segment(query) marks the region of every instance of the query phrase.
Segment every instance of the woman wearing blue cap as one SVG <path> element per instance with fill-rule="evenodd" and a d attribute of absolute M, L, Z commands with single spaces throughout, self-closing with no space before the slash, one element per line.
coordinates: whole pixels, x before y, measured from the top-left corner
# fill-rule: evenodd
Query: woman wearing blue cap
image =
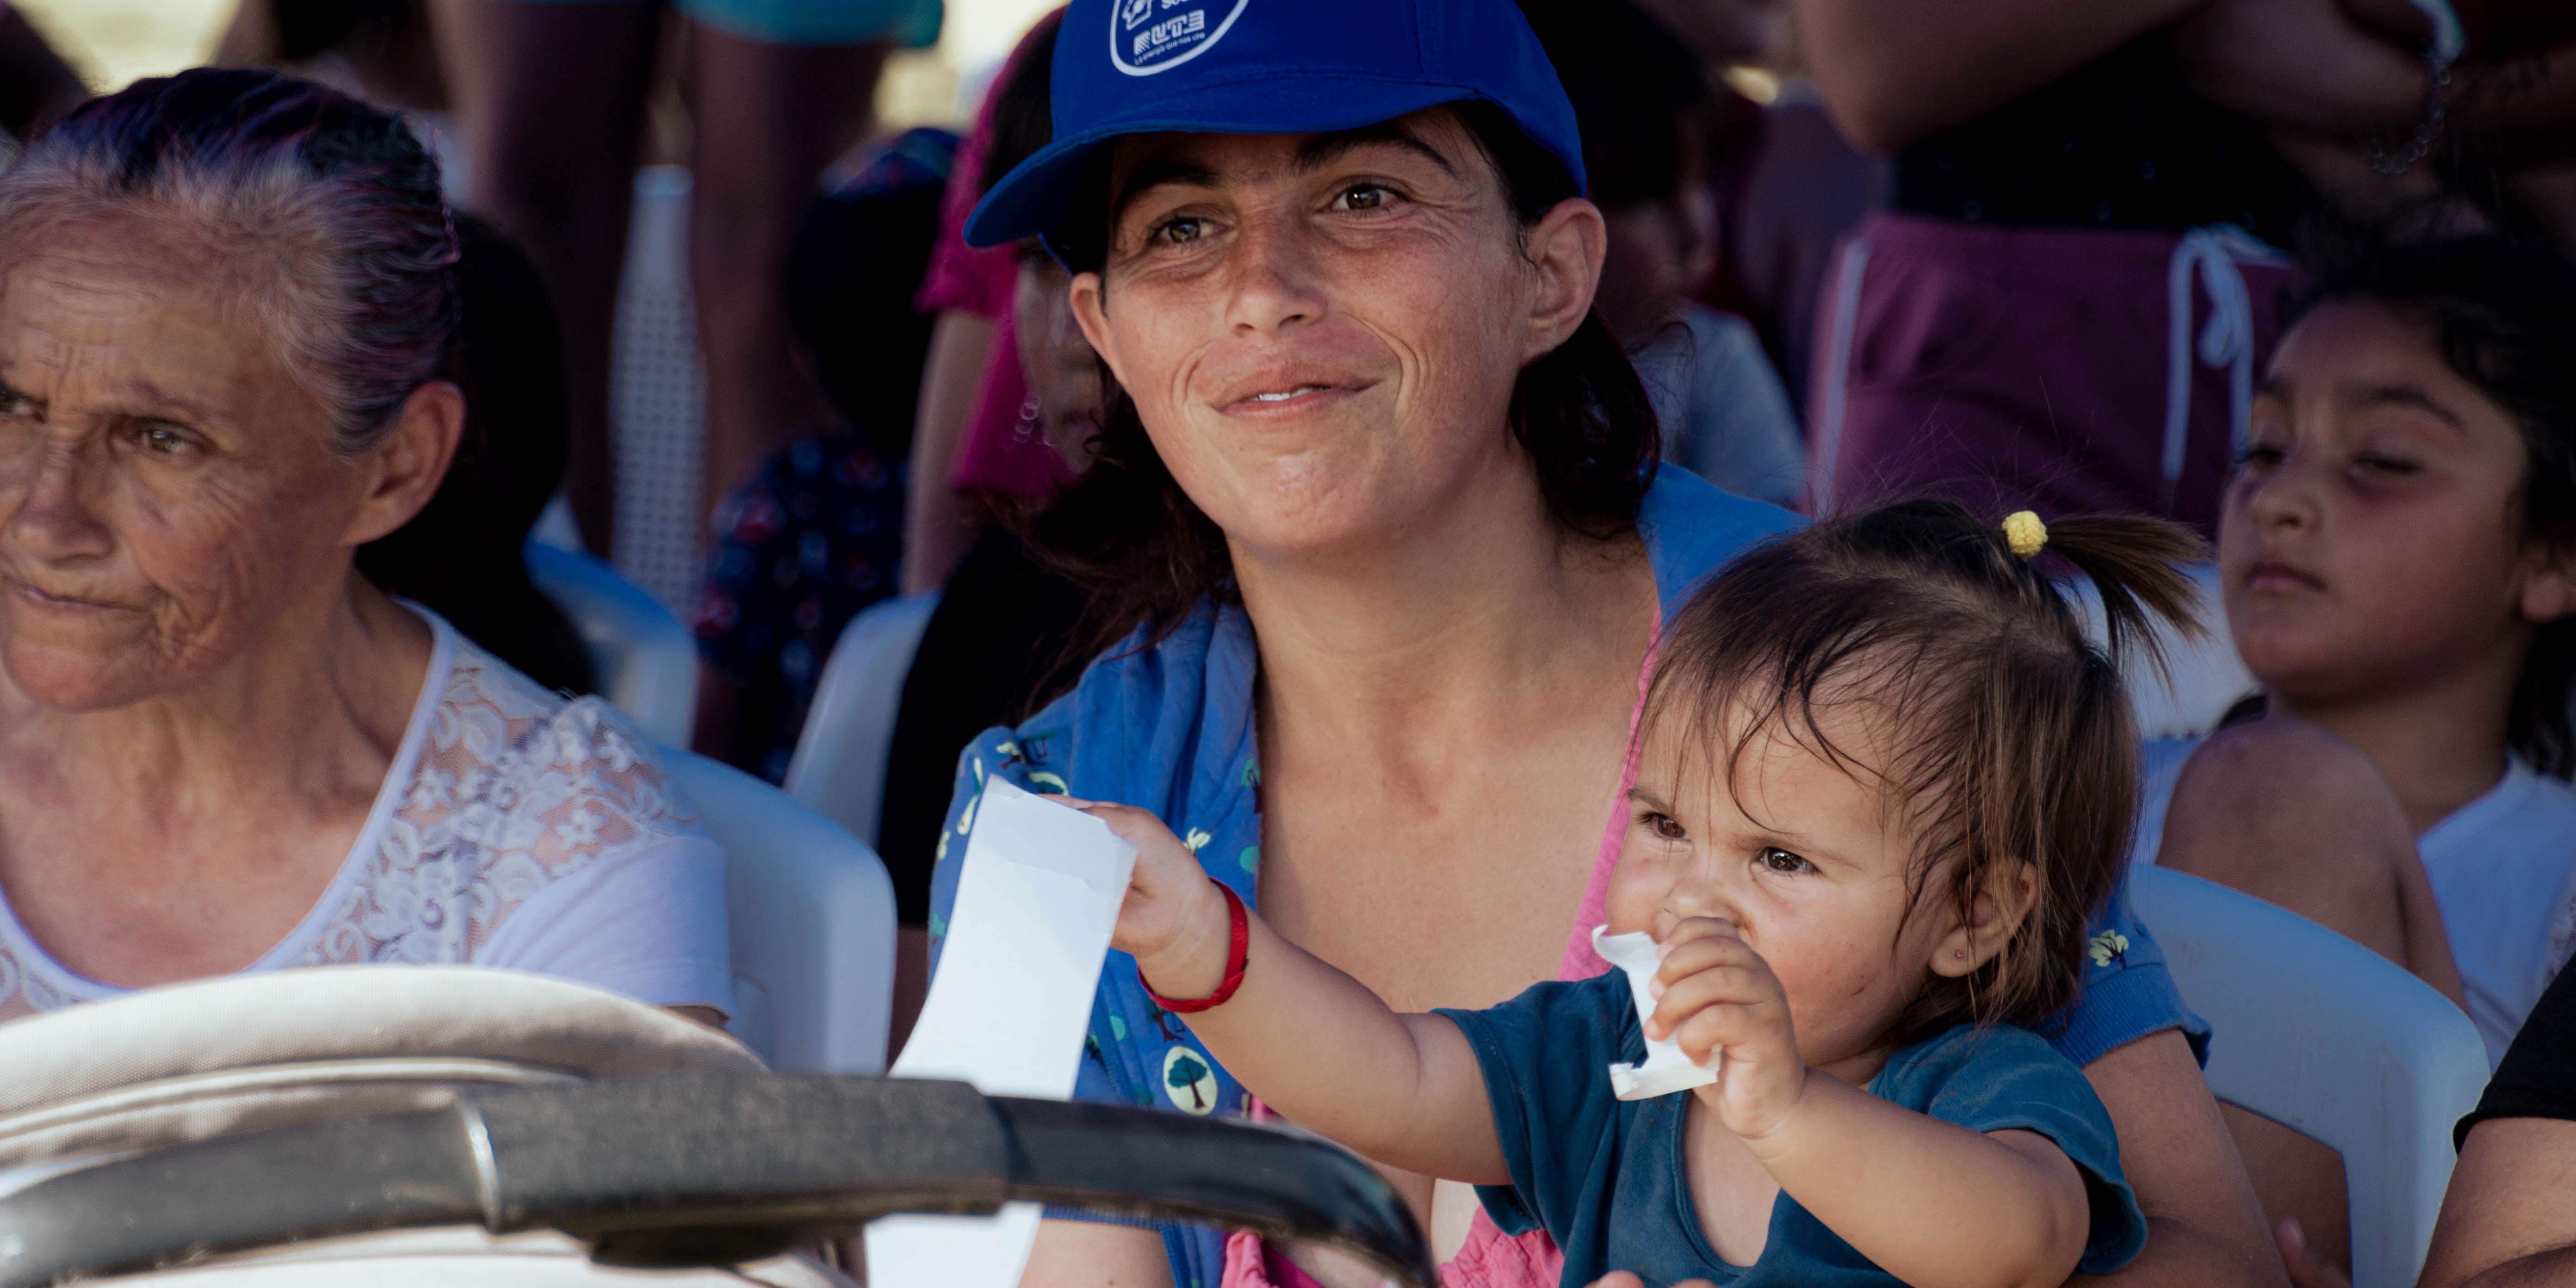
<path fill-rule="evenodd" d="M 1033 789 L 1143 806 L 1169 822 L 1209 872 L 1283 933 L 1404 1009 L 1493 1005 L 1541 979 L 1605 970 L 1589 946 L 1620 837 L 1633 722 L 1660 625 L 1709 571 L 1796 518 L 1653 465 L 1657 430 L 1635 372 L 1590 307 L 1605 245 L 1566 97 L 1516 8 L 1499 0 L 1077 0 L 1066 14 L 1053 68 L 1055 141 L 996 184 L 967 228 L 979 245 L 1041 235 L 1074 272 L 1075 312 L 1114 377 L 1093 468 L 1037 520 L 1037 538 L 1094 588 L 1090 663 L 1074 689 L 1016 728 L 990 729 L 966 748 L 934 886 L 933 935 L 943 933 L 978 790 L 996 774 Z M 2108 919 L 2127 948 L 2092 971 L 2083 1002 L 2048 1039 L 2095 1082 L 2155 1237 L 2123 1282 L 2278 1283 L 2254 1202 L 2195 1065 L 2183 1009 L 2152 940 L 2116 901 Z M 1257 1103 L 1141 985 L 1132 958 L 1113 953 L 1100 986 L 1076 1094 L 1191 1113 L 1254 1114 Z M 1284 1274 L 1246 1236 L 1049 1222 L 1026 1283 L 1159 1283 L 1205 1288 Z M 1550 1284 L 1562 1271 L 1542 1236 L 1507 1241 L 1479 1217 L 1451 1268 L 1453 1283 Z M 1476 1209 L 1464 1190 L 1432 1213 L 1445 1254 Z M 1428 1180 L 1399 1176 L 1419 1207 L 1434 1209 Z"/>

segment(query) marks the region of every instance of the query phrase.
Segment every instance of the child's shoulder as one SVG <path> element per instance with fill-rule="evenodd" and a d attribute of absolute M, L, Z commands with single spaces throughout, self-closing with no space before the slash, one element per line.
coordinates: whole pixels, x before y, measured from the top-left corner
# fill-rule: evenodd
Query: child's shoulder
<path fill-rule="evenodd" d="M 1870 1092 L 1894 1103 L 1967 1125 L 1976 1125 L 1953 1113 L 1979 1118 L 2015 1112 L 2014 1107 L 2048 1103 L 2073 1110 L 2080 1116 L 2107 1117 L 2083 1072 L 2038 1035 L 2017 1026 L 1961 1024 L 1895 1052 L 1870 1086 Z"/>

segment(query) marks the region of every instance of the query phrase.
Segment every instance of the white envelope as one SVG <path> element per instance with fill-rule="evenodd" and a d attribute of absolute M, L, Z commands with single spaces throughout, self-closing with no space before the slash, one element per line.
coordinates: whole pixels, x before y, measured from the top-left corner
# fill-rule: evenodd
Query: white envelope
<path fill-rule="evenodd" d="M 989 780 L 976 807 L 941 957 L 919 1021 L 889 1072 L 895 1076 L 959 1078 L 990 1094 L 1066 1099 L 1073 1089 L 1099 976 L 1137 852 L 1094 817 L 1037 797 L 997 777 Z M 881 1218 L 866 1229 L 869 1278 L 873 1288 L 1015 1288 L 1041 1219 L 1039 1205 L 1013 1202 L 991 1217 L 910 1215 Z"/>

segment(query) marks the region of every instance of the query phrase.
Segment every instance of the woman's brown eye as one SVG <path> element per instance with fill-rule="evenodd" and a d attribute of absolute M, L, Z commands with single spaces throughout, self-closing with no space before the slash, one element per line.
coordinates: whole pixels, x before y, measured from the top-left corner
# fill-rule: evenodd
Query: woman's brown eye
<path fill-rule="evenodd" d="M 1679 840 L 1686 839 L 1687 834 L 1684 828 L 1674 819 L 1666 815 L 1656 814 L 1649 817 L 1649 822 L 1652 829 L 1659 837 L 1669 840 Z"/>

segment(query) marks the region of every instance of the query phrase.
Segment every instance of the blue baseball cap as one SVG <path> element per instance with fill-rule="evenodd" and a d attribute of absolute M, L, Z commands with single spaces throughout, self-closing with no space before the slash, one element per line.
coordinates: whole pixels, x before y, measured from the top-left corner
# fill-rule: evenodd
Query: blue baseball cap
<path fill-rule="evenodd" d="M 1515 0 L 1072 0 L 1063 19 L 1052 63 L 1053 141 L 999 180 L 974 210 L 964 230 L 969 245 L 991 246 L 1056 229 L 1086 161 L 1099 145 L 1120 135 L 1172 131 L 1226 134 L 1302 134 L 1361 128 L 1444 103 L 1478 99 L 1498 106 L 1538 144 L 1564 163 L 1578 189 L 1585 183 L 1580 141 L 1572 105 Z"/>

